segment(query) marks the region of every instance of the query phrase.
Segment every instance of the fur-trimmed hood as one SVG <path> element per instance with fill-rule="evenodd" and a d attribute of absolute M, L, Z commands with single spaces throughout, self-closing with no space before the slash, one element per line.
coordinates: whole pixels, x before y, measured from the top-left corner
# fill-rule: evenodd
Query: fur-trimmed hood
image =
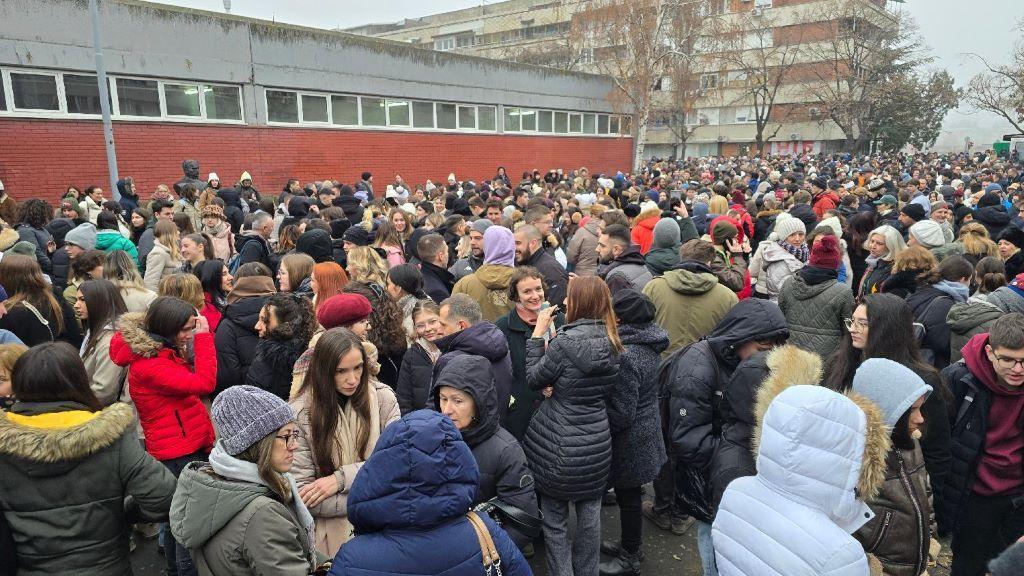
<path fill-rule="evenodd" d="M 890 436 L 880 409 L 870 400 L 854 393 L 839 394 L 819 386 L 821 375 L 821 361 L 815 354 L 787 345 L 772 352 L 768 357 L 769 375 L 759 390 L 755 411 L 757 422 L 753 444 L 757 459 L 758 477 L 788 498 L 818 508 L 851 533 L 870 519 L 865 501 L 877 494 L 885 479 L 886 458 L 891 446 Z"/>
<path fill-rule="evenodd" d="M 29 405 L 34 409 L 18 411 L 19 405 L 10 413 L 0 413 L 0 455 L 20 460 L 26 464 L 22 468 L 27 474 L 43 476 L 61 472 L 53 464 L 65 463 L 70 464 L 90 456 L 114 444 L 133 425 L 134 413 L 129 405 L 121 403 L 116 403 L 98 412 L 90 412 L 83 407 L 57 403 Z"/>
<path fill-rule="evenodd" d="M 116 329 L 122 338 L 111 341 L 110 354 L 113 361 L 120 366 L 126 366 L 133 360 L 139 358 L 151 358 L 156 356 L 164 347 L 161 343 L 155 340 L 143 327 L 145 313 L 139 312 L 123 314 L 117 321 Z"/>

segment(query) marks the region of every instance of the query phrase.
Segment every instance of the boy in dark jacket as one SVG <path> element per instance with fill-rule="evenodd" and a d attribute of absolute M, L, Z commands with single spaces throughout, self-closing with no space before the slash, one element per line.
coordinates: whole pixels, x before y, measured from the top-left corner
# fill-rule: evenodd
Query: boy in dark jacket
<path fill-rule="evenodd" d="M 954 412 L 952 423 L 951 451 L 953 462 L 944 484 L 937 489 L 948 526 L 952 531 L 953 560 L 951 576 L 971 576 L 985 573 L 986 563 L 1024 534 L 1024 314 L 1013 313 L 1001 317 L 994 322 L 989 333 L 974 336 L 963 349 L 963 359 L 942 372 L 952 391 Z"/>

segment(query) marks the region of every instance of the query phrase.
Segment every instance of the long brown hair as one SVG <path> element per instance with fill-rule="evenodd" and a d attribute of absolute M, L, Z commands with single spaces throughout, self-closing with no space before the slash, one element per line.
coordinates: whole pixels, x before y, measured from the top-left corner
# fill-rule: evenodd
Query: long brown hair
<path fill-rule="evenodd" d="M 370 398 L 369 370 L 366 354 L 359 337 L 346 328 L 333 328 L 322 335 L 315 346 L 309 367 L 299 391 L 300 395 L 309 393 L 308 406 L 310 417 L 310 445 L 314 464 L 320 476 L 327 476 L 334 473 L 340 463 L 333 462 L 332 447 L 341 411 L 338 403 L 335 376 L 339 361 L 354 348 L 361 354 L 362 368 L 359 387 L 349 400 L 360 422 L 355 443 L 357 453 L 363 458 L 369 440 Z"/>
<path fill-rule="evenodd" d="M 37 261 L 34 257 L 17 254 L 9 254 L 0 261 L 0 283 L 6 290 L 10 296 L 5 305 L 9 309 L 20 303 L 27 303 L 34 307 L 42 314 L 49 308 L 55 324 L 52 334 L 54 340 L 64 331 L 63 314 L 60 305 L 52 293 L 50 286 L 47 282 Z"/>
<path fill-rule="evenodd" d="M 610 291 L 605 281 L 596 276 L 581 276 L 571 279 L 568 286 L 567 297 L 566 322 L 570 323 L 580 319 L 589 319 L 602 320 L 605 325 L 605 329 L 614 351 L 620 353 L 624 350 L 617 333 L 617 323 L 612 304 Z"/>

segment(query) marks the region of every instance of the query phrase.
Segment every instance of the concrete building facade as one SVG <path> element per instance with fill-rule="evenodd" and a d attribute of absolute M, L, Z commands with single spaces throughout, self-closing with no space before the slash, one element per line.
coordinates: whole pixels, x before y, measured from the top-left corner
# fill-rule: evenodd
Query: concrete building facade
<path fill-rule="evenodd" d="M 842 34 L 851 23 L 838 21 L 836 6 L 848 11 L 853 6 L 861 18 L 870 20 L 874 26 L 887 27 L 896 25 L 887 0 L 686 0 L 691 3 L 701 3 L 702 16 L 715 24 L 707 26 L 708 40 L 714 40 L 724 26 L 734 33 L 753 35 L 757 29 L 768 48 L 793 44 L 799 53 L 791 64 L 795 74 L 777 93 L 766 134 L 774 134 L 766 151 L 781 154 L 838 150 L 843 146 L 844 134 L 808 96 L 822 75 L 814 73 L 824 57 L 820 44 L 829 41 L 828 34 Z M 510 0 L 388 24 L 375 24 L 354 28 L 347 31 L 403 42 L 423 48 L 585 71 L 601 70 L 602 47 L 581 46 L 573 37 L 573 25 L 590 0 Z M 699 57 L 694 68 L 695 86 L 683 87 L 697 92 L 688 109 L 677 114 L 689 131 L 685 152 L 678 146 L 680 129 L 669 128 L 674 115 L 666 113 L 653 117 L 647 134 L 646 157 L 728 155 L 751 153 L 755 140 L 756 125 L 743 73 L 720 56 L 724 48 L 720 42 L 696 42 Z M 653 100 L 671 101 L 674 89 L 667 78 L 654 89 Z M 764 47 L 740 44 L 728 50 L 753 50 Z"/>
<path fill-rule="evenodd" d="M 130 0 L 109 0 L 101 3 L 101 32 L 108 76 L 120 175 L 132 175 L 147 195 L 156 185 L 179 179 L 182 159 L 199 159 L 204 176 L 213 170 L 229 185 L 247 170 L 261 189 L 276 190 L 291 176 L 304 182 L 330 177 L 353 182 L 364 169 L 388 179 L 398 172 L 409 182 L 442 179 L 453 170 L 462 178 L 490 179 L 501 164 L 514 176 L 525 170 L 587 166 L 596 171 L 628 170 L 632 146 L 627 120 L 607 101 L 614 84 L 601 76 L 423 50 L 390 41 Z M 108 181 L 87 3 L 73 0 L 5 0 L 0 8 L 0 178 L 15 197 L 42 196 L 55 201 L 69 185 L 83 186 Z"/>

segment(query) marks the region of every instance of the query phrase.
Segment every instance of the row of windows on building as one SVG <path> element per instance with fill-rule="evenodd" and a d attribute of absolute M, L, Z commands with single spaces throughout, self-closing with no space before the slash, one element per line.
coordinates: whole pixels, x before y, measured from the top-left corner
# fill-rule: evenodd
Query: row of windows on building
<path fill-rule="evenodd" d="M 313 93 L 267 88 L 264 92 L 269 123 L 349 127 L 390 127 L 406 129 L 497 132 L 499 122 L 505 132 L 534 132 L 561 135 L 593 135 L 610 136 L 630 133 L 630 117 L 617 115 L 507 107 L 488 105 L 427 101 L 359 95 Z M 241 86 L 110 76 L 108 80 L 111 112 L 114 117 L 134 119 L 163 119 L 243 123 Z M 102 113 L 96 75 L 76 73 L 4 69 L 0 75 L 0 113 L 7 112 L 48 115 L 97 116 Z"/>

